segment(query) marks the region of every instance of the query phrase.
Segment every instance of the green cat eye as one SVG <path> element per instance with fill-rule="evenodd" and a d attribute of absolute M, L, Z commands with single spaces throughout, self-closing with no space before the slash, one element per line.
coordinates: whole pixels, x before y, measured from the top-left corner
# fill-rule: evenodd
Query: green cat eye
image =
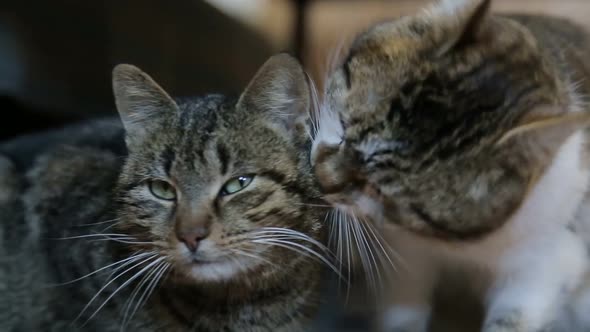
<path fill-rule="evenodd" d="M 176 199 L 176 191 L 174 187 L 169 183 L 165 181 L 159 180 L 153 180 L 148 183 L 149 191 L 157 198 L 163 200 L 171 201 Z"/>
<path fill-rule="evenodd" d="M 220 195 L 223 196 L 230 195 L 238 192 L 242 190 L 250 184 L 255 176 L 247 175 L 239 176 L 231 179 L 225 183 L 220 192 Z"/>

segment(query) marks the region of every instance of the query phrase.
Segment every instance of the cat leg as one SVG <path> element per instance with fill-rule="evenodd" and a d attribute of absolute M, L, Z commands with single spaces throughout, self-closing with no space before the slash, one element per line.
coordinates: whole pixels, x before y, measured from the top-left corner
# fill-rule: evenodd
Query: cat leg
<path fill-rule="evenodd" d="M 573 234 L 564 230 L 535 243 L 519 247 L 518 251 L 507 254 L 501 261 L 494 285 L 488 295 L 489 300 L 487 313 L 483 328 L 483 332 L 540 332 L 547 329 L 563 305 L 568 296 L 581 280 L 587 267 L 587 255 L 583 242 Z"/>

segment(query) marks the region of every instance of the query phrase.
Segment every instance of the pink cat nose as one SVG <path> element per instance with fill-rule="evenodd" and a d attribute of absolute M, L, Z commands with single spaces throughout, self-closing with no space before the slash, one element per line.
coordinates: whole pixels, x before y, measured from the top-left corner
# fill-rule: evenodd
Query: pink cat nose
<path fill-rule="evenodd" d="M 177 238 L 186 245 L 187 248 L 192 252 L 196 252 L 199 246 L 200 242 L 204 239 L 208 237 L 210 232 L 208 227 L 197 227 L 190 230 L 177 232 Z"/>

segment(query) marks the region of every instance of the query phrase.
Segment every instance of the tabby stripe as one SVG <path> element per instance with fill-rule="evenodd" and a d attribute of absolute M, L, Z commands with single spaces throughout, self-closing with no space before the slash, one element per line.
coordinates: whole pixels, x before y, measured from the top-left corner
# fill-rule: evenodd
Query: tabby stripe
<path fill-rule="evenodd" d="M 256 223 L 261 221 L 269 217 L 270 216 L 274 215 L 282 217 L 291 217 L 292 212 L 288 212 L 280 208 L 271 208 L 269 210 L 247 216 L 248 220 L 250 220 Z"/>
<path fill-rule="evenodd" d="M 263 172 L 259 175 L 264 176 L 281 185 L 283 190 L 293 194 L 303 196 L 308 195 L 308 192 L 304 188 L 300 188 L 296 181 L 287 181 L 285 175 L 281 173 L 277 172 L 273 170 L 268 170 Z"/>
<path fill-rule="evenodd" d="M 396 163 L 392 160 L 384 160 L 386 161 L 381 161 L 374 163 L 373 167 L 377 169 L 381 169 L 383 168 L 388 169 L 392 169 L 399 172 L 406 172 L 412 169 L 412 167 L 410 166 L 402 166 Z"/>
<path fill-rule="evenodd" d="M 344 63 L 342 67 L 344 75 L 346 87 L 349 89 L 351 88 L 351 74 L 349 66 L 349 62 L 348 61 Z"/>
<path fill-rule="evenodd" d="M 216 146 L 217 155 L 221 165 L 221 170 L 222 174 L 226 174 L 228 170 L 230 157 L 227 148 L 222 143 L 218 142 Z"/>
<path fill-rule="evenodd" d="M 342 65 L 346 86 L 349 90 L 351 87 L 351 80 L 350 63 L 354 57 L 356 52 L 355 52 L 351 50 L 347 55 Z"/>
<path fill-rule="evenodd" d="M 167 175 L 170 176 L 170 171 L 174 160 L 176 155 L 175 154 L 174 150 L 171 146 L 167 146 L 162 152 L 160 158 L 163 162 L 164 166 L 164 170 Z"/>

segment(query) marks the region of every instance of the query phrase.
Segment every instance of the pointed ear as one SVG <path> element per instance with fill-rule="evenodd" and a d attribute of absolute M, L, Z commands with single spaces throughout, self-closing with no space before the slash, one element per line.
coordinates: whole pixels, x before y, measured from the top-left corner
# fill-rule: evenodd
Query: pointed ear
<path fill-rule="evenodd" d="M 287 54 L 278 54 L 267 60 L 248 85 L 238 102 L 238 108 L 244 108 L 251 112 L 263 112 L 273 123 L 291 134 L 308 118 L 311 100 L 311 91 L 307 76 L 299 62 L 293 57 Z"/>
<path fill-rule="evenodd" d="M 437 39 L 440 39 L 440 46 L 437 55 L 441 56 L 452 49 L 476 42 L 482 38 L 485 33 L 490 12 L 491 0 L 441 0 L 426 11 L 426 18 L 435 29 L 439 29 Z"/>
<path fill-rule="evenodd" d="M 553 153 L 572 135 L 578 131 L 583 130 L 590 127 L 590 115 L 586 112 L 572 112 L 555 115 L 543 115 L 547 113 L 542 110 L 526 118 L 516 127 L 508 131 L 497 141 L 496 145 L 500 147 L 512 142 L 526 142 L 528 147 L 535 147 L 541 151 Z"/>
<path fill-rule="evenodd" d="M 113 71 L 113 88 L 116 106 L 127 133 L 128 140 L 136 141 L 140 139 L 156 127 L 167 114 L 167 112 L 178 111 L 178 107 L 169 95 L 149 76 L 138 68 L 134 66 L 126 64 L 120 64 L 115 67 Z"/>

